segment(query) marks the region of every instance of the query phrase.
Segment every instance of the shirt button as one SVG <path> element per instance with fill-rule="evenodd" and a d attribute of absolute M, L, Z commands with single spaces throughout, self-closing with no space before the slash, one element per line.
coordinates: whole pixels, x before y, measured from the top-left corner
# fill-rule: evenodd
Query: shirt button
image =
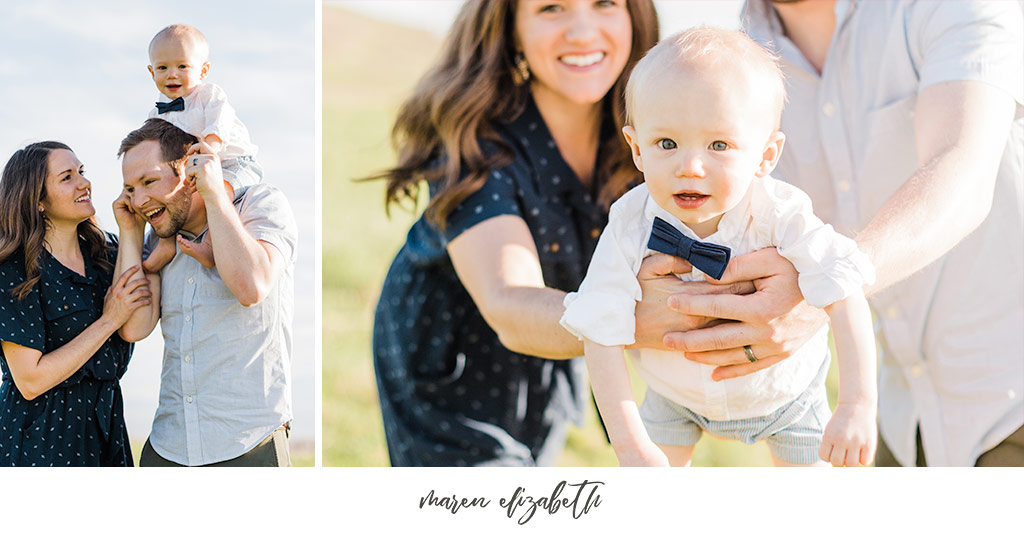
<path fill-rule="evenodd" d="M 830 103 L 826 103 L 822 108 L 822 112 L 827 116 L 831 116 L 834 114 L 835 110 L 834 106 Z"/>
<path fill-rule="evenodd" d="M 911 373 L 913 377 L 920 377 L 923 375 L 924 371 L 921 365 L 914 365 L 911 369 Z"/>
<path fill-rule="evenodd" d="M 191 318 L 190 316 L 185 316 L 184 320 L 186 321 L 184 322 L 190 322 Z"/>
<path fill-rule="evenodd" d="M 68 305 L 64 305 L 63 308 L 64 310 L 68 310 L 69 308 L 69 306 Z"/>
<path fill-rule="evenodd" d="M 188 363 L 191 361 L 191 357 L 190 356 L 186 356 L 184 359 L 185 362 Z"/>
<path fill-rule="evenodd" d="M 186 400 L 188 403 L 192 403 L 193 401 L 193 400 L 192 396 L 188 396 L 186 399 Z"/>
<path fill-rule="evenodd" d="M 193 278 L 189 278 L 188 281 L 189 284 L 193 284 L 194 282 Z"/>
<path fill-rule="evenodd" d="M 560 247 L 559 243 L 556 242 L 551 244 L 550 249 L 553 252 L 558 252 L 560 249 Z"/>
<path fill-rule="evenodd" d="M 841 192 L 847 192 L 850 190 L 851 186 L 850 182 L 843 180 L 838 183 L 838 187 Z"/>

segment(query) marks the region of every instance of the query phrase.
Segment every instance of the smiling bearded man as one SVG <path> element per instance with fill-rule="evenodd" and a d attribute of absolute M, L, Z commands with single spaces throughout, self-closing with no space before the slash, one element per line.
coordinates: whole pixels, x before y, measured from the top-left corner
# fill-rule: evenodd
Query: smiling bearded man
<path fill-rule="evenodd" d="M 161 324 L 164 346 L 159 403 L 150 436 L 140 458 L 140 466 L 289 466 L 287 431 L 291 417 L 290 358 L 294 268 L 297 227 L 287 200 L 277 188 L 261 183 L 235 191 L 223 179 L 220 160 L 210 147 L 164 120 L 151 119 L 124 139 L 120 148 L 124 186 L 133 210 L 143 215 L 155 230 L 145 244 L 152 249 L 158 238 L 176 236 L 183 254 L 190 245 L 208 236 L 217 260 L 216 267 L 204 267 L 196 258 L 178 253 L 161 271 Z"/>

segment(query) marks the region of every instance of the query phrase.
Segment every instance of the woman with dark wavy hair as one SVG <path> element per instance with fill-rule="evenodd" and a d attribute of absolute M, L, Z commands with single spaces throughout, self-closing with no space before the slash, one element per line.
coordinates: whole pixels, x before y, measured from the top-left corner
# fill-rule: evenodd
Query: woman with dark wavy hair
<path fill-rule="evenodd" d="M 421 181 L 426 181 L 432 198 L 388 272 L 377 309 L 374 330 L 374 362 L 391 464 L 398 466 L 552 465 L 562 449 L 570 421 L 580 420 L 587 390 L 583 378 L 582 343 L 559 326 L 565 293 L 578 287 L 607 218 L 607 206 L 640 179 L 620 134 L 623 123 L 623 91 L 632 65 L 657 41 L 657 19 L 651 0 L 467 1 L 454 23 L 438 64 L 425 76 L 401 110 L 392 134 L 399 154 L 397 166 L 386 172 L 388 204 L 416 198 Z"/>
<path fill-rule="evenodd" d="M 90 183 L 84 176 L 84 167 L 69 147 L 59 142 L 37 142 L 17 151 L 5 165 L 0 183 L 0 350 L 0 466 L 132 466 L 119 383 L 132 353 L 132 342 L 146 337 L 154 327 L 158 316 L 158 279 L 140 272 L 144 220 L 132 212 L 124 194 L 113 204 L 121 240 L 96 226 Z"/>

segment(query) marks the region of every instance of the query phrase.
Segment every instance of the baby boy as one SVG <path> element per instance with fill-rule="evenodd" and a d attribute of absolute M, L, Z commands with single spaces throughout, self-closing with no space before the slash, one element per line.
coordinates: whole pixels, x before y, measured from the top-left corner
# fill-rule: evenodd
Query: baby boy
<path fill-rule="evenodd" d="M 251 143 L 247 129 L 238 118 L 225 93 L 219 86 L 206 80 L 210 70 L 208 42 L 202 33 L 192 26 L 176 24 L 160 30 L 152 39 L 149 46 L 150 63 L 148 69 L 162 97 L 150 112 L 148 117 L 162 119 L 195 136 L 217 154 L 221 162 L 224 178 L 236 194 L 242 188 L 262 181 L 262 170 L 255 160 L 257 147 Z M 212 246 L 207 238 L 196 244 L 179 236 L 176 241 L 183 252 L 197 259 L 204 266 L 209 268 L 215 265 Z M 173 239 L 161 239 L 144 264 L 147 271 L 156 272 L 176 255 Z M 190 154 L 199 148 L 193 147 Z"/>
<path fill-rule="evenodd" d="M 688 30 L 661 41 L 635 66 L 627 86 L 627 124 L 622 131 L 645 181 L 611 206 L 609 220 L 578 292 L 567 295 L 562 325 L 583 340 L 593 390 L 620 465 L 688 465 L 701 432 L 749 443 L 765 439 L 776 465 L 867 464 L 873 459 L 876 441 L 875 348 L 870 313 L 861 287 L 874 281 L 874 268 L 853 242 L 813 216 L 809 198 L 800 190 L 770 177 L 784 146 L 785 136 L 778 129 L 786 92 L 776 58 L 740 32 L 705 27 Z M 786 360 L 747 376 L 716 382 L 711 379 L 712 366 L 692 362 L 677 352 L 646 349 L 630 353 L 637 371 L 648 387 L 642 408 L 637 409 L 623 356 L 625 346 L 634 343 L 634 307 L 641 294 L 636 275 L 643 258 L 657 251 L 687 258 L 694 268 L 686 279 L 721 278 L 731 257 L 772 246 L 796 267 L 804 299 L 829 313 L 839 360 L 840 388 L 835 415 L 831 417 L 823 382 L 829 365 L 827 326 Z M 748 360 L 757 361 L 756 347 L 746 346 Z"/>

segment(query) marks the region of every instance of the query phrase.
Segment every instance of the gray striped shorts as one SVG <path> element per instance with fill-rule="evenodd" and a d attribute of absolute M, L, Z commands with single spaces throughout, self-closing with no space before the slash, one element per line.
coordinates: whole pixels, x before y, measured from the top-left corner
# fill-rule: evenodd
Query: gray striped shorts
<path fill-rule="evenodd" d="M 773 455 L 779 459 L 794 464 L 809 464 L 818 461 L 818 452 L 825 427 L 831 415 L 824 383 L 829 364 L 827 359 L 818 374 L 807 389 L 796 399 L 768 415 L 738 420 L 717 421 L 708 419 L 648 389 L 640 413 L 651 440 L 657 444 L 677 446 L 695 445 L 704 431 L 714 436 L 751 444 L 764 439 Z"/>

